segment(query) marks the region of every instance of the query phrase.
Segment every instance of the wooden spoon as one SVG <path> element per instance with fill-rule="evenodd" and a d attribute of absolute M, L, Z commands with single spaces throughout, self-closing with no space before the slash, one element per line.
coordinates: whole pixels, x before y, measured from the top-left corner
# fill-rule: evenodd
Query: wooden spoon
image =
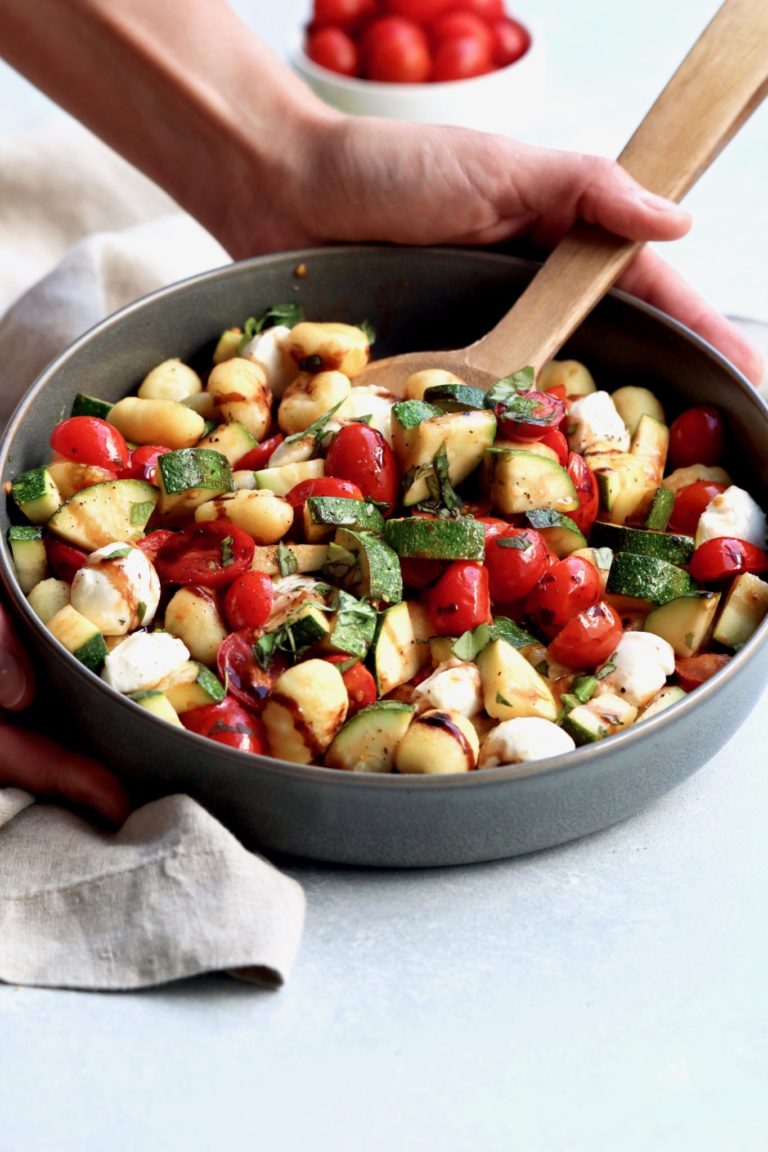
<path fill-rule="evenodd" d="M 678 202 L 768 93 L 768 4 L 763 0 L 726 0 L 668 83 L 623 150 L 618 162 L 649 190 Z M 473 385 L 488 389 L 496 379 L 529 364 L 538 369 L 553 356 L 612 285 L 642 245 L 577 220 L 513 307 L 490 332 L 466 348 L 448 351 L 407 353 L 371 363 L 354 383 L 381 386 L 401 395 L 408 375 L 427 368 L 447 369 Z"/>

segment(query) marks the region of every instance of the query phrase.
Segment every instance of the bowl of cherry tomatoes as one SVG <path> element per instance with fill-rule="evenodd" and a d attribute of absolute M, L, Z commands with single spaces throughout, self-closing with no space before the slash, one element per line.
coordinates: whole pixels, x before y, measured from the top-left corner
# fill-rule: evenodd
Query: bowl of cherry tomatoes
<path fill-rule="evenodd" d="M 537 116 L 543 94 L 544 72 L 543 47 L 526 22 L 511 11 L 504 0 L 316 0 L 291 60 L 296 71 L 324 101 L 347 113 L 430 123 L 443 123 L 513 135 L 530 126 Z"/>
<path fill-rule="evenodd" d="M 768 672 L 768 590 L 764 511 L 768 506 L 768 407 L 747 380 L 700 338 L 651 307 L 613 290 L 563 348 L 560 373 L 534 389 L 523 366 L 486 395 L 444 378 L 402 399 L 371 396 L 336 429 L 331 422 L 354 391 L 345 371 L 322 366 L 344 336 L 352 378 L 368 357 L 470 344 L 504 315 L 537 270 L 529 261 L 486 251 L 349 246 L 266 256 L 216 269 L 138 300 L 90 330 L 45 370 L 18 406 L 0 446 L 0 580 L 41 675 L 46 731 L 72 737 L 120 772 L 138 801 L 180 791 L 194 796 L 251 847 L 331 862 L 388 867 L 444 866 L 505 858 L 559 844 L 632 817 L 713 758 L 758 703 Z M 279 373 L 277 331 L 287 333 L 292 383 L 264 382 L 259 363 Z M 514 750 L 500 739 L 521 709 L 529 723 Z M 239 426 L 247 394 L 264 419 L 246 435 Z M 468 712 L 456 694 L 458 674 L 482 691 Z M 90 604 L 105 568 L 114 571 L 116 594 Z M 378 422 L 390 414 L 394 456 L 382 452 Z M 227 622 L 223 634 L 211 644 L 211 619 Z M 616 413 L 630 442 L 616 446 Z M 461 474 L 452 473 L 451 453 L 459 445 Z M 288 597 L 275 628 L 275 600 Z"/>

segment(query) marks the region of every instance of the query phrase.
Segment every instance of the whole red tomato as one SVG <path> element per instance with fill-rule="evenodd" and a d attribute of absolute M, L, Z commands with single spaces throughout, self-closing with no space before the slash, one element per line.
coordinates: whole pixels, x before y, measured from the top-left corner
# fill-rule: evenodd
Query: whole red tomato
<path fill-rule="evenodd" d="M 531 36 L 527 29 L 517 21 L 509 17 L 503 16 L 491 22 L 492 46 L 492 56 L 494 65 L 498 68 L 505 67 L 516 62 L 527 52 L 531 44 Z"/>
<path fill-rule="evenodd" d="M 533 528 L 518 528 L 503 522 L 505 527 L 498 530 L 492 526 L 486 529 L 485 565 L 488 571 L 490 594 L 494 604 L 509 605 L 526 598 L 549 567 L 550 553 L 543 536 Z"/>
<path fill-rule="evenodd" d="M 326 475 L 354 482 L 360 487 L 364 498 L 386 505 L 391 513 L 397 501 L 399 486 L 399 470 L 393 451 L 383 436 L 377 429 L 363 423 L 353 423 L 344 426 L 333 436 L 327 453 L 325 465 Z"/>
<path fill-rule="evenodd" d="M 480 76 L 491 70 L 492 64 L 490 45 L 484 38 L 471 35 L 464 35 L 441 40 L 437 43 L 433 53 L 432 80 L 436 82 L 450 82 Z"/>
<path fill-rule="evenodd" d="M 432 38 L 435 43 L 467 36 L 479 40 L 485 47 L 489 56 L 492 50 L 492 34 L 487 22 L 474 13 L 459 8 L 446 11 L 431 22 L 429 29 Z"/>
<path fill-rule="evenodd" d="M 358 47 L 350 35 L 342 28 L 328 25 L 309 33 L 306 43 L 306 52 L 309 59 L 320 66 L 342 75 L 353 77 L 360 73 L 360 57 Z"/>
<path fill-rule="evenodd" d="M 226 697 L 221 703 L 204 705 L 181 714 L 180 718 L 184 727 L 188 730 L 238 750 L 256 754 L 264 753 L 265 747 L 264 731 L 261 722 L 230 697 Z"/>
<path fill-rule="evenodd" d="M 569 518 L 573 520 L 582 533 L 586 535 L 597 517 L 599 508 L 599 494 L 597 482 L 591 470 L 582 456 L 572 452 L 568 454 L 567 471 L 574 485 L 580 502 L 579 508 L 568 513 Z"/>
<path fill-rule="evenodd" d="M 61 421 L 53 430 L 50 439 L 50 447 L 61 456 L 79 463 L 90 464 L 117 471 L 128 467 L 130 454 L 126 441 L 118 429 L 99 417 L 87 416 L 74 416 Z"/>
<path fill-rule="evenodd" d="M 725 487 L 721 484 L 705 480 L 699 480 L 680 489 L 676 494 L 672 512 L 668 525 L 669 531 L 686 535 L 694 536 L 701 515 L 711 500 L 724 491 Z"/>
<path fill-rule="evenodd" d="M 353 31 L 367 18 L 376 12 L 376 0 L 314 0 L 311 21 L 311 26 L 315 28 L 327 25 L 333 25 L 348 31 Z"/>
<path fill-rule="evenodd" d="M 456 2 L 455 6 L 460 7 L 464 10 L 475 14 L 487 22 L 497 19 L 505 15 L 504 4 L 503 0 L 461 0 L 460 4 Z"/>
<path fill-rule="evenodd" d="M 689 408 L 684 411 L 671 422 L 669 434 L 668 467 L 674 469 L 695 464 L 714 465 L 718 463 L 722 454 L 725 434 L 723 418 L 717 409 L 711 406 L 702 405 Z"/>
<path fill-rule="evenodd" d="M 385 0 L 384 6 L 388 12 L 404 17 L 419 23 L 429 23 L 456 4 L 456 0 Z"/>
<path fill-rule="evenodd" d="M 427 605 L 436 635 L 456 636 L 491 620 L 488 572 L 481 564 L 473 561 L 453 561 L 427 594 Z"/>
<path fill-rule="evenodd" d="M 526 601 L 525 609 L 546 636 L 553 637 L 562 629 L 571 617 L 600 601 L 602 591 L 600 578 L 595 566 L 580 557 L 568 556 L 556 562 L 549 571 L 544 573 Z"/>
<path fill-rule="evenodd" d="M 231 629 L 235 631 L 245 628 L 259 628 L 267 623 L 272 609 L 273 597 L 273 586 L 271 578 L 264 572 L 251 570 L 235 578 L 225 592 L 223 602 L 225 617 Z"/>
<path fill-rule="evenodd" d="M 704 542 L 697 547 L 690 560 L 689 571 L 694 580 L 704 583 L 711 582 L 719 582 L 744 573 L 760 574 L 768 571 L 768 554 L 750 542 L 732 537 L 717 537 Z"/>
<path fill-rule="evenodd" d="M 393 83 L 423 83 L 429 79 L 432 69 L 432 62 L 428 37 L 424 28 L 413 20 L 397 15 L 387 15 L 373 20 L 364 31 L 361 47 L 364 73 L 369 80 Z"/>
<path fill-rule="evenodd" d="M 549 644 L 549 651 L 554 659 L 575 670 L 584 671 L 595 669 L 609 658 L 615 650 L 623 632 L 621 621 L 617 613 L 604 601 L 600 601 L 571 618 Z"/>

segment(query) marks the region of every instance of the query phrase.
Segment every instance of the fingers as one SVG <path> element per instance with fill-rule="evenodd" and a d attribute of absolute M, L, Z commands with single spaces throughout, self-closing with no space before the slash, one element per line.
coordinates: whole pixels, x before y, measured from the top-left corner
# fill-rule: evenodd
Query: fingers
<path fill-rule="evenodd" d="M 59 798 L 94 810 L 111 823 L 121 825 L 130 813 L 131 805 L 127 792 L 118 778 L 96 761 L 79 753 L 65 749 L 39 733 L 11 726 L 4 726 L 0 741 L 0 786 L 18 787 L 40 796 Z"/>
<path fill-rule="evenodd" d="M 543 149 L 518 144 L 514 175 L 515 195 L 524 201 L 526 207 L 541 217 L 541 229 L 537 230 L 536 240 L 551 243 L 575 217 L 598 224 L 610 231 L 633 240 L 671 240 L 682 236 L 690 229 L 691 219 L 688 211 L 673 202 L 655 195 L 640 185 L 616 162 L 602 157 Z"/>
<path fill-rule="evenodd" d="M 688 284 L 684 278 L 651 249 L 642 250 L 617 283 L 621 288 L 663 311 L 688 327 L 712 345 L 736 366 L 756 387 L 762 382 L 764 366 L 761 355 L 738 329 L 705 301 Z"/>
<path fill-rule="evenodd" d="M 0 604 L 0 707 L 9 711 L 19 711 L 27 707 L 34 697 L 35 687 L 34 677 L 29 660 L 13 628 L 7 611 Z"/>

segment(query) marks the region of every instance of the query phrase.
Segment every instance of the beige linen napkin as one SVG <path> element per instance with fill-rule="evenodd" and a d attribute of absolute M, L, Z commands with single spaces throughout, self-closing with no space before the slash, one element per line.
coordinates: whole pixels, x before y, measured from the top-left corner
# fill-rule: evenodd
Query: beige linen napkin
<path fill-rule="evenodd" d="M 300 943 L 304 913 L 303 890 L 265 860 L 249 852 L 196 802 L 182 795 L 155 801 L 134 813 L 119 832 L 107 832 L 67 809 L 39 803 L 20 789 L 0 788 L 0 980 L 19 984 L 101 990 L 139 988 L 216 970 L 277 987 L 288 978 Z M 76 124 L 64 118 L 22 140 L 0 142 L 0 428 L 38 372 L 83 331 L 124 304 L 161 286 L 227 262 L 227 255 L 211 237 L 147 181 Z"/>

